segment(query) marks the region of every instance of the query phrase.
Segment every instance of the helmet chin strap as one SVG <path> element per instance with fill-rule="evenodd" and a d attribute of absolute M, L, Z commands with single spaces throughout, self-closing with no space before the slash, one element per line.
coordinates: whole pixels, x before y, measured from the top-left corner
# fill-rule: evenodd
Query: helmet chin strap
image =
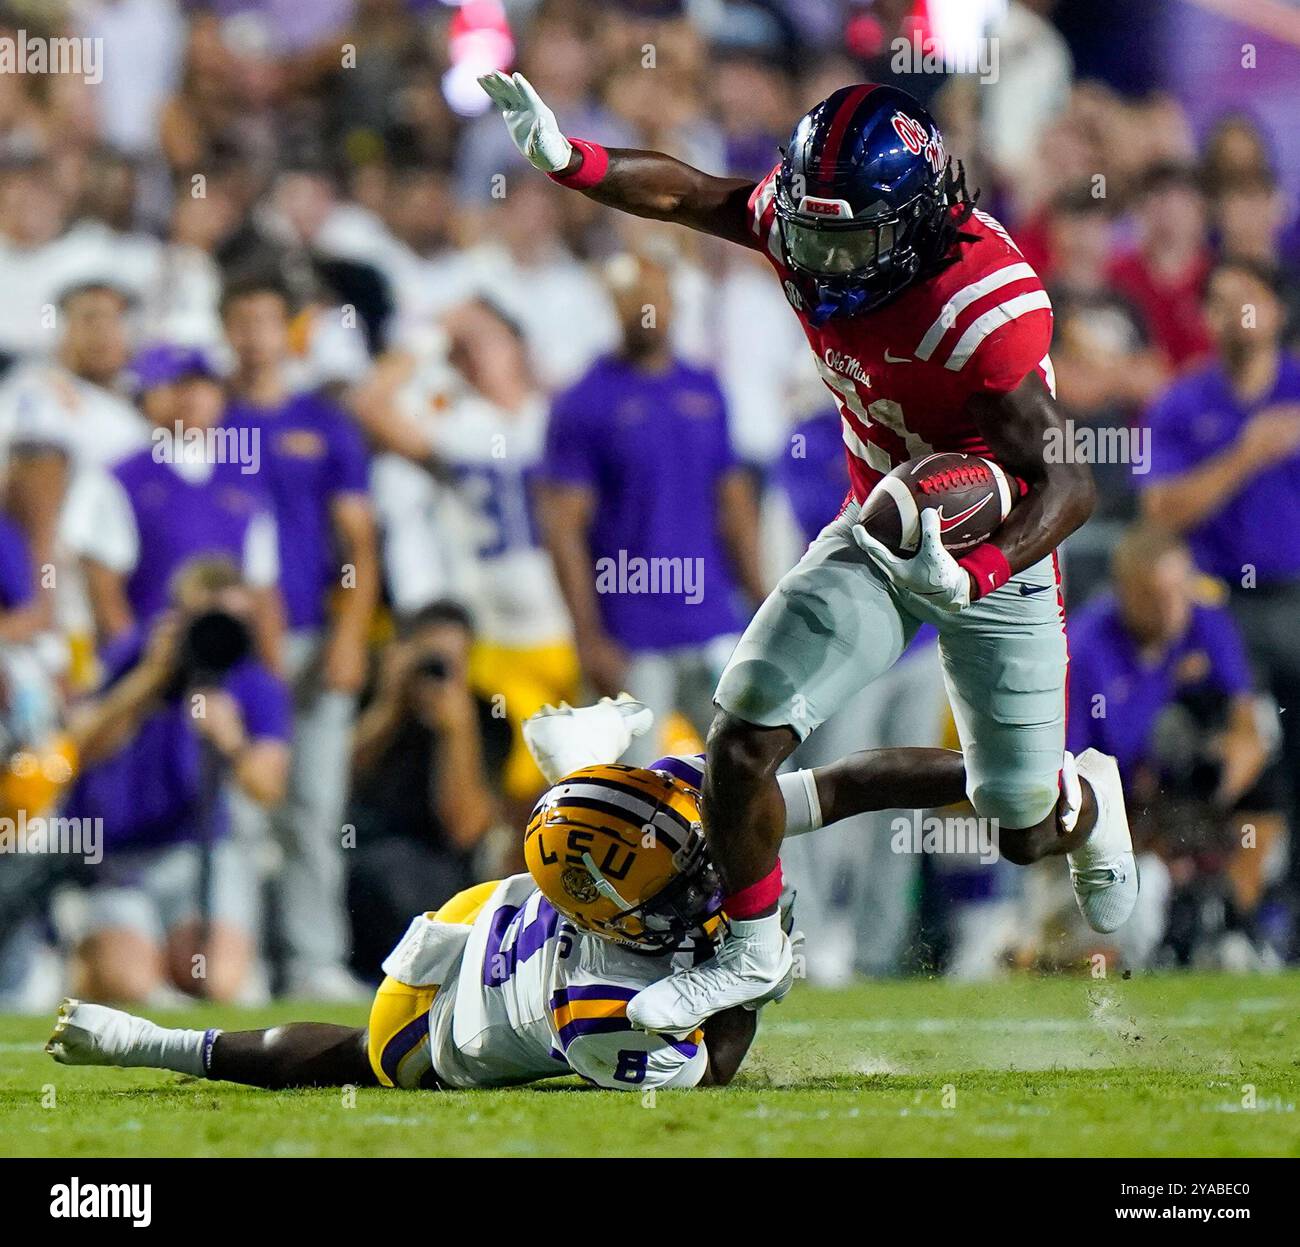
<path fill-rule="evenodd" d="M 618 906 L 623 913 L 636 908 L 623 899 L 610 882 L 605 878 L 596 865 L 589 852 L 583 852 L 581 860 L 588 872 L 598 893 Z"/>

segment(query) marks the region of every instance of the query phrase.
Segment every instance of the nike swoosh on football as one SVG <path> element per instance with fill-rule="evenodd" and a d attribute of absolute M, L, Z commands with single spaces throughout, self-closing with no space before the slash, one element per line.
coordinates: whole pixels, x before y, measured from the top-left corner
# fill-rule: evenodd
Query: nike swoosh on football
<path fill-rule="evenodd" d="M 1048 590 L 1053 586 L 1049 585 L 1036 585 L 1023 583 L 1019 585 L 1019 592 L 1021 596 L 1027 596 Z"/>
<path fill-rule="evenodd" d="M 949 517 L 945 514 L 942 503 L 937 509 L 940 522 L 940 532 L 946 532 L 958 525 L 982 508 L 993 495 L 991 491 L 973 505 L 954 516 Z"/>
<path fill-rule="evenodd" d="M 913 362 L 910 357 L 897 357 L 892 355 L 887 348 L 884 353 L 884 360 L 886 363 L 897 364 Z"/>

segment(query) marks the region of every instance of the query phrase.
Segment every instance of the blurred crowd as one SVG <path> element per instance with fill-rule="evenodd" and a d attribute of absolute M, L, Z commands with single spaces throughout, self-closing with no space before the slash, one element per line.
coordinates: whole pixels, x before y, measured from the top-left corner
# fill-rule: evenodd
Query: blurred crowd
<path fill-rule="evenodd" d="M 618 216 L 528 170 L 472 77 L 499 64 L 524 71 L 570 133 L 611 145 L 656 147 L 712 171 L 762 177 L 800 113 L 848 80 L 890 80 L 923 98 L 982 197 L 1046 280 L 1057 318 L 1052 360 L 1074 452 L 1095 462 L 1102 502 L 1062 555 L 1071 623 L 1070 748 L 1097 747 L 1120 758 L 1141 856 L 1144 903 L 1116 947 L 1125 964 L 1266 969 L 1295 957 L 1300 702 L 1300 247 L 1270 136 L 1244 111 L 1197 136 L 1174 94 L 1127 95 L 1079 78 L 1047 0 L 983 5 L 1001 54 L 995 79 L 898 62 L 895 39 L 932 36 L 944 5 L 897 0 L 83 0 L 0 0 L 0 39 L 78 37 L 103 48 L 102 73 L 0 72 L 0 1008 L 43 1008 L 62 991 L 122 1000 L 356 998 L 407 920 L 478 878 L 518 867 L 518 833 L 543 785 L 518 731 L 539 706 L 628 690 L 656 710 L 658 731 L 629 761 L 700 747 L 715 679 L 757 603 L 838 507 L 847 487 L 838 414 L 762 257 L 673 228 Z M 789 845 L 810 978 L 934 969 L 976 978 L 1019 966 L 1073 965 L 1101 947 L 1082 930 L 1060 870 L 1022 872 L 976 855 L 900 852 L 898 819 L 879 814 Z M 955 743 L 932 639 L 811 738 L 794 760 L 803 765 L 866 746 Z"/>

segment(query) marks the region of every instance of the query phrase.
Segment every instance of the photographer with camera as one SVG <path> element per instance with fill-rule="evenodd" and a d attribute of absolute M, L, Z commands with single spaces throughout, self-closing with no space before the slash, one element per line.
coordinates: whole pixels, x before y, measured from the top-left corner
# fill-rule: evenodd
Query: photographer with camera
<path fill-rule="evenodd" d="M 285 684 L 254 656 L 255 595 L 229 560 L 200 558 L 185 565 L 172 582 L 171 605 L 146 633 L 136 629 L 113 642 L 102 655 L 106 671 L 102 690 L 70 710 L 68 728 L 83 768 L 67 799 L 66 816 L 102 820 L 103 861 L 86 869 L 88 910 L 79 950 L 77 993 L 96 999 L 144 1001 L 168 999 L 168 986 L 218 1001 L 238 998 L 256 949 L 256 879 L 226 835 L 228 814 L 223 788 L 227 782 L 264 807 L 283 799 L 289 762 L 290 701 Z"/>
<path fill-rule="evenodd" d="M 468 666 L 473 635 L 469 615 L 460 605 L 445 601 L 433 603 L 410 616 L 385 654 L 375 693 L 359 720 L 353 738 L 353 787 L 348 817 L 356 832 L 356 847 L 350 856 L 349 903 L 353 921 L 354 965 L 369 974 L 408 925 L 411 912 L 424 912 L 477 880 L 472 864 L 476 850 L 498 819 L 498 788 L 512 741 L 509 721 L 469 687 Z"/>

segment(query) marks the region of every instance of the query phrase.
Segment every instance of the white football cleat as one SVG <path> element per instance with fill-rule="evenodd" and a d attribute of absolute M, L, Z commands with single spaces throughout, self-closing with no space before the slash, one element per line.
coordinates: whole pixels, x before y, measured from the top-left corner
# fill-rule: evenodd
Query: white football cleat
<path fill-rule="evenodd" d="M 680 1037 L 690 1034 L 709 1017 L 728 1008 L 743 1005 L 755 1010 L 770 1000 L 780 1000 L 791 988 L 793 956 L 790 941 L 780 924 L 779 913 L 763 919 L 733 923 L 716 956 L 699 965 L 667 977 L 640 991 L 628 1004 L 627 1017 L 638 1029 Z"/>
<path fill-rule="evenodd" d="M 582 767 L 616 762 L 629 747 L 633 738 L 644 735 L 654 724 L 654 714 L 649 708 L 625 692 L 614 699 L 604 698 L 593 705 L 574 708 L 563 702 L 559 707 L 547 705 L 524 721 L 522 730 L 525 743 L 548 783 L 552 784 Z"/>
<path fill-rule="evenodd" d="M 54 1029 L 44 1049 L 57 1062 L 68 1065 L 116 1066 L 123 1063 L 123 1058 L 135 1051 L 143 1032 L 154 1027 L 149 1021 L 109 1007 L 67 999 L 60 1004 Z"/>
<path fill-rule="evenodd" d="M 1083 916 L 1095 932 L 1111 933 L 1128 921 L 1137 900 L 1140 884 L 1124 802 L 1121 779 L 1115 759 L 1090 747 L 1074 759 L 1078 772 L 1092 787 L 1097 807 L 1096 823 L 1086 842 L 1067 856 L 1076 901 Z"/>

